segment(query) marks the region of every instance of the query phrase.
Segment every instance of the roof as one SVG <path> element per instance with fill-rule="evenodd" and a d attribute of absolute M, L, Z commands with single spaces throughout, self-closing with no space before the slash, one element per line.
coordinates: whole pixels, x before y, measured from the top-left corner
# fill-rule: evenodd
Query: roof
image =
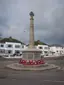
<path fill-rule="evenodd" d="M 53 46 L 60 47 L 64 47 L 61 45 L 57 44 L 48 45 L 51 47 Z"/>

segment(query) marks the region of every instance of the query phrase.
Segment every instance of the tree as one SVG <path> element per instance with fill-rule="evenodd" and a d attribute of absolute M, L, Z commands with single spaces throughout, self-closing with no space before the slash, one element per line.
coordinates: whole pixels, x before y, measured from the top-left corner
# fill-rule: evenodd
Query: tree
<path fill-rule="evenodd" d="M 39 45 L 37 44 L 42 45 L 47 45 L 45 43 L 40 41 L 41 40 L 38 40 L 34 42 L 34 45 Z"/>
<path fill-rule="evenodd" d="M 18 40 L 11 37 L 7 38 L 0 39 L 2 40 L 0 42 L 14 42 L 24 44 L 24 43 Z"/>

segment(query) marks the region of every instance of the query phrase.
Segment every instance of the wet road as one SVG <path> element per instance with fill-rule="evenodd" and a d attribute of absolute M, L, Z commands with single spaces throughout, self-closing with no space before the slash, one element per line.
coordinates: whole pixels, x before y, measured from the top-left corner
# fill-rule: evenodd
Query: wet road
<path fill-rule="evenodd" d="M 9 64 L 13 62 L 18 62 L 16 61 L 8 61 L 2 60 L 4 61 L 0 61 L 0 85 L 64 85 L 64 71 L 56 69 L 52 70 L 40 71 L 17 71 L 5 68 L 6 64 Z M 56 63 L 59 61 L 53 61 L 52 63 L 56 62 Z M 50 63 L 51 63 L 51 61 L 47 61 Z"/>

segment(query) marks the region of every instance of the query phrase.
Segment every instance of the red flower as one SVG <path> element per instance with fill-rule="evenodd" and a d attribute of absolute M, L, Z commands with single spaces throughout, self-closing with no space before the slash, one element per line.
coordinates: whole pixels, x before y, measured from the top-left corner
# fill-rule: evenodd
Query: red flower
<path fill-rule="evenodd" d="M 41 64 L 44 64 L 45 63 L 44 60 L 41 60 Z"/>
<path fill-rule="evenodd" d="M 22 60 L 22 64 L 26 65 L 24 64 L 26 64 L 26 60 Z"/>
<path fill-rule="evenodd" d="M 29 60 L 30 65 L 33 65 L 33 60 Z"/>
<path fill-rule="evenodd" d="M 41 64 L 41 60 L 38 60 L 38 64 Z"/>

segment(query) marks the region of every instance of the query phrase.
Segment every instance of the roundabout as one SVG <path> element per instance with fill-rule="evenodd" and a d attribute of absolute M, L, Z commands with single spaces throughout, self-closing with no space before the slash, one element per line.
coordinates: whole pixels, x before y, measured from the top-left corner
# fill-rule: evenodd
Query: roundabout
<path fill-rule="evenodd" d="M 12 63 L 14 64 L 10 64 L 5 67 L 7 68 L 19 71 L 21 70 L 22 71 L 42 71 L 47 70 L 56 69 L 60 66 L 57 66 L 53 64 L 46 64 L 48 63 L 37 65 L 29 65 L 23 64 L 25 65 L 18 63 Z"/>
<path fill-rule="evenodd" d="M 42 51 L 40 49 L 36 49 L 34 45 L 34 20 L 33 16 L 34 18 L 34 13 L 31 11 L 29 15 L 30 15 L 30 27 L 29 31 L 30 29 L 29 36 L 29 45 L 27 49 L 22 50 L 22 55 L 23 55 L 22 59 L 19 59 L 21 60 L 17 63 L 13 63 L 9 65 L 5 66 L 8 68 L 10 68 L 16 70 L 33 70 L 33 71 L 37 70 L 38 71 L 51 69 L 59 67 L 52 64 L 48 64 L 44 62 L 44 60 L 41 55 Z"/>

